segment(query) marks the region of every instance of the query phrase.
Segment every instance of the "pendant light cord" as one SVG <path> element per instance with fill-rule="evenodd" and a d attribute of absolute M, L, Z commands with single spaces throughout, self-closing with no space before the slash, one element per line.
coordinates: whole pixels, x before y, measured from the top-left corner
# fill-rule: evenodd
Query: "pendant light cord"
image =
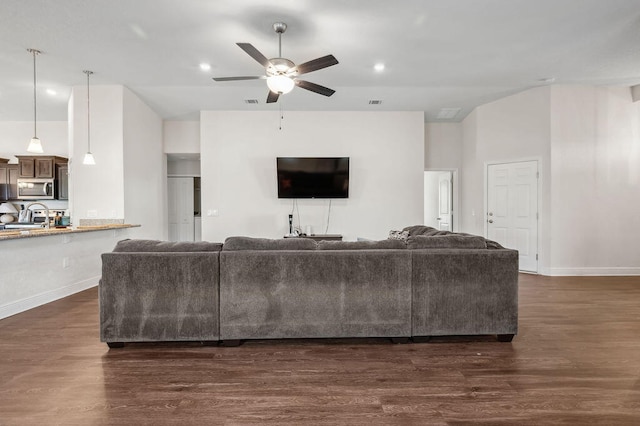
<path fill-rule="evenodd" d="M 88 70 L 84 70 L 86 71 L 82 71 L 87 75 L 87 127 L 88 131 L 87 138 L 88 136 L 87 142 L 88 140 L 88 152 L 91 152 L 90 143 L 90 86 L 89 82 L 90 76 L 93 72 Z"/>
<path fill-rule="evenodd" d="M 29 49 L 33 55 L 33 83 L 34 91 L 33 95 L 34 99 L 34 138 L 37 138 L 37 102 L 36 91 L 37 93 L 36 86 L 36 55 L 41 52 L 35 49 Z"/>

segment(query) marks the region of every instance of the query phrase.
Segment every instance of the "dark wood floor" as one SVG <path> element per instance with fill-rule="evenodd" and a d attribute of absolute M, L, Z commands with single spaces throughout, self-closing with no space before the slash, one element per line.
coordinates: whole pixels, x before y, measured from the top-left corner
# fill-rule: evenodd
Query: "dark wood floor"
<path fill-rule="evenodd" d="M 512 343 L 497 343 L 494 337 L 468 338 L 441 338 L 429 343 L 394 345 L 383 339 L 254 341 L 235 348 L 203 347 L 197 344 L 134 344 L 112 351 L 99 341 L 97 293 L 96 288 L 0 321 L 0 425 L 79 425 L 340 424 L 352 425 L 493 424 L 526 425 L 553 424 L 576 425 L 640 425 L 640 278 L 555 278 L 520 275 L 520 332 Z"/>

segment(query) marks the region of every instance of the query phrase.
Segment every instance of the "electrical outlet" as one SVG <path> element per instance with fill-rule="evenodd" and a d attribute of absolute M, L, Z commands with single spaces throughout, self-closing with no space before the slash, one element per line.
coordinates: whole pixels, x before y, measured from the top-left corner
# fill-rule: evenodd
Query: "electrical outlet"
<path fill-rule="evenodd" d="M 66 257 L 64 257 L 63 260 L 63 265 L 62 265 L 64 269 L 69 268 L 70 266 L 70 258 Z"/>

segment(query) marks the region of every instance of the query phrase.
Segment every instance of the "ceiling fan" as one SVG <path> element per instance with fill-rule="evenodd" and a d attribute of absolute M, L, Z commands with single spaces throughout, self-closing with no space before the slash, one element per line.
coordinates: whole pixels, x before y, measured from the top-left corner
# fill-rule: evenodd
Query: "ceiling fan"
<path fill-rule="evenodd" d="M 297 65 L 290 60 L 282 57 L 281 40 L 282 34 L 287 30 L 287 25 L 281 22 L 273 23 L 273 27 L 279 38 L 279 57 L 268 59 L 252 45 L 249 43 L 236 43 L 241 49 L 258 62 L 265 67 L 265 76 L 214 77 L 213 81 L 230 81 L 245 80 L 266 79 L 269 91 L 266 102 L 271 103 L 277 102 L 279 96 L 290 92 L 296 85 L 304 89 L 326 96 L 330 96 L 334 94 L 335 90 L 304 80 L 298 79 L 297 76 L 338 64 L 338 60 L 333 55 L 329 55 L 322 57 Z"/>

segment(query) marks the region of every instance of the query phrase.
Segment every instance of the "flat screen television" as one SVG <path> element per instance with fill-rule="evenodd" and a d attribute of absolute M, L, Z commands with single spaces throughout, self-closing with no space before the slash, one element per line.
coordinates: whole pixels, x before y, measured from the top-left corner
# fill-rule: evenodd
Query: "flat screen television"
<path fill-rule="evenodd" d="M 349 157 L 277 157 L 277 172 L 278 198 L 348 198 L 349 190 Z"/>

